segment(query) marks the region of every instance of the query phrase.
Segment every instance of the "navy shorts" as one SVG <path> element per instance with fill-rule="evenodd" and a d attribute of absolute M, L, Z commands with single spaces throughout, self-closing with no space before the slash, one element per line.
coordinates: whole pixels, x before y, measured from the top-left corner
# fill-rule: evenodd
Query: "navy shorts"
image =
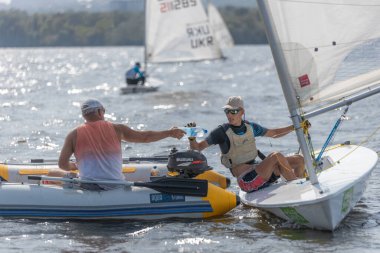
<path fill-rule="evenodd" d="M 269 186 L 270 185 L 270 181 L 267 181 L 256 173 L 255 168 L 247 173 L 240 176 L 237 181 L 239 186 L 243 191 L 248 192 L 253 192 L 264 188 Z"/>

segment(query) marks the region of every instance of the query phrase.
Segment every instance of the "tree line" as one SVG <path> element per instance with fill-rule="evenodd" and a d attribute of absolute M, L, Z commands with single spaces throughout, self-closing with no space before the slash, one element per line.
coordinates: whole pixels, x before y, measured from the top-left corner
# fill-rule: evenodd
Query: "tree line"
<path fill-rule="evenodd" d="M 8 11 L 0 11 L 0 47 L 29 47 L 52 46 L 111 46 L 134 45 L 142 45 L 144 38 L 144 12 L 103 12 L 99 13 L 81 12 L 49 13 L 41 13 L 29 14 L 26 12 L 14 10 Z M 261 44 L 266 42 L 264 26 L 257 9 L 242 8 L 236 7 L 228 7 L 219 9 L 234 39 L 236 44 Z"/>

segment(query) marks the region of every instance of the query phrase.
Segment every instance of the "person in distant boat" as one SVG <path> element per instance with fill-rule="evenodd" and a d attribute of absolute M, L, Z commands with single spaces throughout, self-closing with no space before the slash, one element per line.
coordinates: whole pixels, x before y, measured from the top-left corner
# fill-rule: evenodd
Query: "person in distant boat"
<path fill-rule="evenodd" d="M 212 145 L 219 145 L 221 152 L 221 161 L 224 166 L 230 169 L 233 176 L 237 178 L 238 185 L 243 191 L 252 192 L 266 187 L 278 179 L 281 175 L 287 180 L 293 180 L 304 176 L 304 160 L 302 156 L 298 154 L 286 157 L 282 154 L 278 152 L 273 152 L 266 157 L 257 149 L 255 138 L 261 136 L 276 138 L 286 135 L 294 130 L 293 125 L 287 127 L 272 129 L 265 128 L 256 123 L 247 121 L 244 118 L 245 113 L 243 99 L 239 96 L 233 96 L 228 98 L 226 105 L 223 108 L 229 122 L 215 128 L 204 140 L 198 143 L 194 137 L 189 137 L 190 147 L 191 149 L 200 151 Z M 189 123 L 188 126 L 194 126 L 196 123 Z M 260 163 L 258 160 L 258 156 L 263 159 Z"/>
<path fill-rule="evenodd" d="M 134 66 L 126 72 L 125 77 L 127 86 L 128 85 L 136 85 L 141 84 L 139 85 L 144 85 L 145 81 L 145 74 L 142 70 L 141 72 L 141 66 L 139 62 L 136 62 Z"/>
<path fill-rule="evenodd" d="M 61 151 L 58 164 L 60 169 L 52 171 L 49 175 L 58 177 L 67 176 L 70 171 L 79 169 L 79 178 L 86 180 L 124 180 L 124 176 L 122 172 L 122 158 L 121 141 L 140 143 L 146 143 L 158 141 L 170 137 L 179 139 L 184 136 L 184 132 L 176 127 L 162 131 L 136 131 L 123 124 L 112 123 L 105 120 L 105 108 L 97 99 L 89 99 L 82 103 L 81 108 L 82 115 L 86 122 L 73 130 L 67 135 Z M 106 190 L 112 188 L 106 185 L 90 184 L 85 184 L 83 188 L 91 190 Z M 76 159 L 76 163 L 70 162 L 70 158 L 73 153 Z"/>

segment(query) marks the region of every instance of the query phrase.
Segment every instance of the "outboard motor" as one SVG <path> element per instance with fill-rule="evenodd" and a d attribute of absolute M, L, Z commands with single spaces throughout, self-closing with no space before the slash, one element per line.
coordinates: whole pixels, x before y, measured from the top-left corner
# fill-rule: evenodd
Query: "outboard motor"
<path fill-rule="evenodd" d="M 174 147 L 169 155 L 167 167 L 170 172 L 175 172 L 179 173 L 179 177 L 188 178 L 192 178 L 207 171 L 213 169 L 209 166 L 208 166 L 206 157 L 198 151 L 191 150 L 183 151 L 179 151 Z"/>

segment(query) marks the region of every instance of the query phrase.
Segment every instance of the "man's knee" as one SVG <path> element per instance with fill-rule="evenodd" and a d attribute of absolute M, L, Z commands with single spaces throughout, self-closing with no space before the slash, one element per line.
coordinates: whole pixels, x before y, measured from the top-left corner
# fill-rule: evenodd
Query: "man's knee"
<path fill-rule="evenodd" d="M 271 153 L 266 157 L 270 158 L 268 157 L 275 157 L 279 154 L 281 153 L 276 151 Z"/>
<path fill-rule="evenodd" d="M 291 158 L 293 161 L 293 162 L 298 163 L 304 163 L 304 159 L 302 155 L 296 154 L 294 155 L 292 155 Z"/>
<path fill-rule="evenodd" d="M 282 153 L 278 152 L 274 152 L 269 155 L 272 159 L 281 160 L 279 159 L 284 159 L 285 157 Z"/>
<path fill-rule="evenodd" d="M 275 166 L 276 163 L 277 165 L 278 160 L 275 154 L 277 152 L 272 152 L 274 153 L 270 153 L 260 164 L 261 166 L 270 167 Z"/>

